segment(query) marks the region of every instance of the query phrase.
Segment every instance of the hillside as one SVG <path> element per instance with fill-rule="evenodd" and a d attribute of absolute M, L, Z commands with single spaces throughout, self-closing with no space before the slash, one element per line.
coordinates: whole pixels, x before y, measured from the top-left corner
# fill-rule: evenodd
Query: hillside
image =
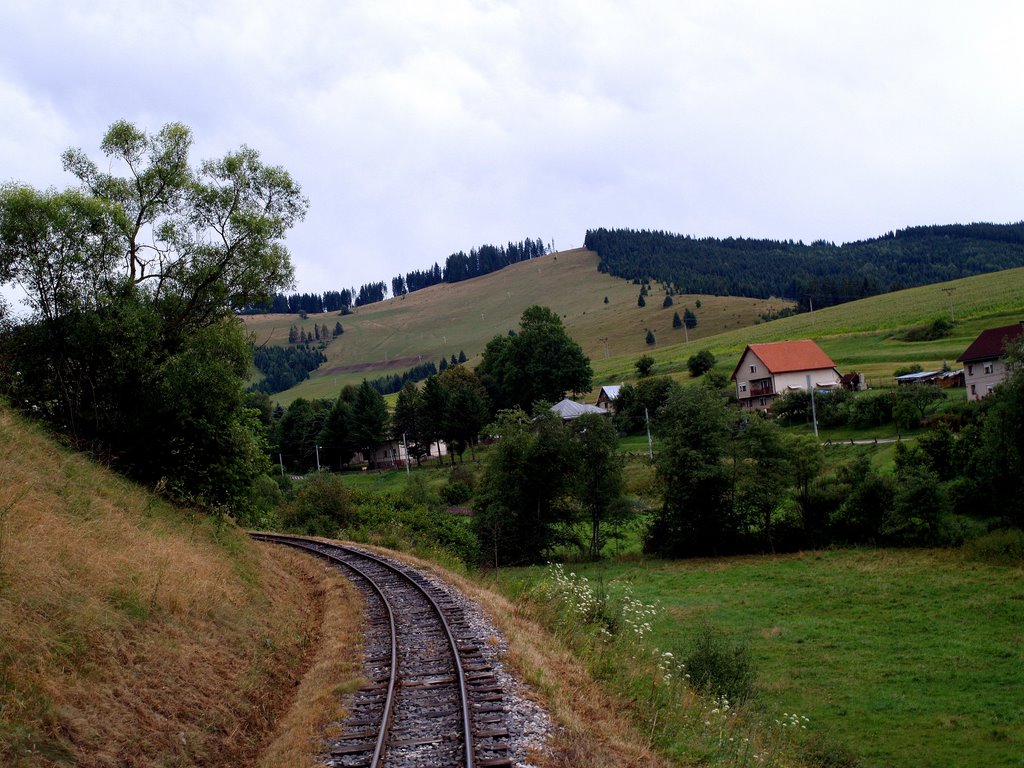
<path fill-rule="evenodd" d="M 601 270 L 626 279 L 654 280 L 683 291 L 754 297 L 782 296 L 799 302 L 803 309 L 819 308 L 902 289 L 1024 266 L 1024 222 L 1015 224 L 978 224 L 913 227 L 888 233 L 880 237 L 837 245 L 819 240 L 808 246 L 801 242 L 734 238 L 693 237 L 658 231 L 596 229 L 587 232 L 585 245 L 599 254 Z"/>
<path fill-rule="evenodd" d="M 298 554 L 272 553 L 254 545 L 233 524 L 170 505 L 75 453 L 62 448 L 0 403 L 0 716 L 0 763 L 6 766 L 79 765 L 162 766 L 252 764 L 269 740 L 303 670 L 305 656 L 319 636 L 322 572 Z"/>
<path fill-rule="evenodd" d="M 1024 319 L 1024 267 L 895 292 L 742 328 L 727 329 L 713 337 L 665 348 L 660 343 L 651 353 L 656 361 L 656 372 L 686 376 L 686 359 L 700 349 L 709 348 L 719 360 L 718 370 L 730 375 L 746 344 L 790 339 L 815 338 L 843 372 L 854 370 L 864 372 L 875 385 L 891 384 L 892 371 L 901 366 L 918 363 L 925 367 L 941 368 L 944 362 L 956 368 L 955 360 L 982 329 L 1014 323 Z M 900 331 L 941 318 L 949 319 L 952 300 L 955 327 L 949 337 L 927 342 L 908 342 L 900 340 Z M 634 378 L 633 357 L 624 356 L 608 360 L 594 360 L 596 383 Z"/>
<path fill-rule="evenodd" d="M 418 363 L 465 352 L 472 365 L 490 338 L 516 328 L 523 309 L 533 304 L 548 306 L 561 316 L 569 331 L 592 360 L 641 354 L 651 348 L 644 342 L 648 328 L 654 332 L 659 347 L 685 339 L 684 329 L 672 329 L 673 314 L 689 307 L 698 317 L 698 326 L 688 332 L 691 340 L 703 339 L 724 331 L 753 324 L 763 314 L 790 304 L 774 300 L 688 295 L 674 296 L 672 307 L 662 308 L 665 292 L 655 285 L 643 308 L 637 306 L 640 285 L 598 272 L 596 254 L 578 248 L 515 264 L 492 274 L 453 284 L 435 285 L 395 299 L 360 307 L 353 314 L 340 318 L 334 313 L 310 316 L 305 322 L 295 315 L 260 315 L 243 317 L 257 344 L 286 344 L 289 328 L 293 324 L 311 331 L 314 321 L 332 328 L 339 319 L 345 332 L 326 347 L 327 361 L 309 380 L 272 398 L 286 405 L 297 397 L 335 397 L 341 386 L 392 372 L 399 373 Z"/>

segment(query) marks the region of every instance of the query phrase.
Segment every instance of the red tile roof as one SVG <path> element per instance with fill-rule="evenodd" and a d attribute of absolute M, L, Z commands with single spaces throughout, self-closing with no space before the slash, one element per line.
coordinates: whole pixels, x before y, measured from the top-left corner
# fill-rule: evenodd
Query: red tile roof
<path fill-rule="evenodd" d="M 797 371 L 835 368 L 835 362 L 812 340 L 797 340 L 780 342 L 752 344 L 747 346 L 740 358 L 741 363 L 747 350 L 753 351 L 766 367 L 770 373 L 774 374 Z M 735 378 L 739 366 L 739 362 L 731 377 Z"/>
<path fill-rule="evenodd" d="M 1017 324 L 984 330 L 966 350 L 956 360 L 960 362 L 971 362 L 981 360 L 993 360 L 1004 356 L 1006 342 L 1014 340 L 1024 332 L 1024 322 Z"/>

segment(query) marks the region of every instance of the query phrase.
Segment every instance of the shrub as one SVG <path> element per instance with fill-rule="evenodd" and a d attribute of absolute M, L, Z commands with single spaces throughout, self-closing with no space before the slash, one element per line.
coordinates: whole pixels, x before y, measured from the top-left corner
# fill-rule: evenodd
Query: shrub
<path fill-rule="evenodd" d="M 949 336 L 953 329 L 953 324 L 948 320 L 944 318 L 938 318 L 931 323 L 910 328 L 901 335 L 895 337 L 899 340 L 910 342 L 917 342 L 937 340 Z"/>
<path fill-rule="evenodd" d="M 717 361 L 714 355 L 710 350 L 705 349 L 688 358 L 687 365 L 691 377 L 697 378 L 713 368 Z"/>
<path fill-rule="evenodd" d="M 472 491 L 466 483 L 457 480 L 448 482 L 440 491 L 442 501 L 449 506 L 455 506 L 466 503 L 472 497 Z"/>
<path fill-rule="evenodd" d="M 282 521 L 286 529 L 309 535 L 331 537 L 336 536 L 339 529 L 351 522 L 355 514 L 351 493 L 340 477 L 334 474 L 322 473 L 310 480 L 300 489 L 291 503 L 285 506 L 282 516 Z"/>
<path fill-rule="evenodd" d="M 884 425 L 893 422 L 893 411 L 896 397 L 893 391 L 885 391 L 871 394 L 862 394 L 851 401 L 848 407 L 850 425 L 859 428 L 864 428 Z"/>
<path fill-rule="evenodd" d="M 696 690 L 717 697 L 725 696 L 730 702 L 741 702 L 753 697 L 755 674 L 748 645 L 743 644 L 733 644 L 709 624 L 705 624 L 684 661 L 692 685 Z"/>
<path fill-rule="evenodd" d="M 1024 565 L 1024 531 L 1017 529 L 1000 529 L 969 542 L 964 547 L 964 554 L 970 558 L 998 564 L 1011 565 Z"/>

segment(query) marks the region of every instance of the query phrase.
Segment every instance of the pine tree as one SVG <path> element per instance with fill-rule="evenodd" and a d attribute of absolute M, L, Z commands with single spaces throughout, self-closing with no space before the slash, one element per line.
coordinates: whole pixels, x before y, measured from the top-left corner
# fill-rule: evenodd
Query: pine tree
<path fill-rule="evenodd" d="M 459 362 L 454 352 L 451 356 L 449 365 L 452 367 L 458 366 Z"/>
<path fill-rule="evenodd" d="M 687 329 L 692 329 L 696 327 L 697 323 L 697 318 L 695 314 L 687 307 L 684 311 L 683 319 Z"/>
<path fill-rule="evenodd" d="M 642 291 L 638 297 L 637 306 L 642 308 L 646 306 L 646 302 Z"/>
<path fill-rule="evenodd" d="M 288 343 L 291 344 L 297 344 L 299 341 L 299 334 L 298 330 L 296 326 L 292 325 L 289 330 Z"/>
<path fill-rule="evenodd" d="M 438 366 L 439 373 L 447 370 L 448 366 L 448 362 L 446 358 L 442 357 Z"/>
<path fill-rule="evenodd" d="M 460 350 L 460 352 L 458 358 L 458 363 L 461 364 L 466 363 L 468 358 L 467 357 L 464 351 Z"/>
<path fill-rule="evenodd" d="M 342 325 L 339 320 L 337 321 L 333 332 L 333 336 L 336 337 L 340 335 L 344 332 Z"/>
<path fill-rule="evenodd" d="M 677 310 L 674 314 L 672 324 L 673 328 L 676 329 L 682 327 L 682 321 Z"/>
<path fill-rule="evenodd" d="M 663 308 L 667 308 L 673 306 L 673 301 L 670 295 L 666 294 L 663 303 Z"/>
<path fill-rule="evenodd" d="M 318 341 L 320 340 L 320 329 L 318 324 L 314 323 L 314 328 L 315 340 Z"/>
<path fill-rule="evenodd" d="M 652 331 L 648 329 L 646 337 L 646 343 L 649 345 L 655 345 L 655 337 Z"/>

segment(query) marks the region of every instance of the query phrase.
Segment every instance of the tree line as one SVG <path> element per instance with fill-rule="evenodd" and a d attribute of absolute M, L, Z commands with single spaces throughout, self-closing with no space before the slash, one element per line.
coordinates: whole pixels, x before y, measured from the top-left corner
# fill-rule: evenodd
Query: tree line
<path fill-rule="evenodd" d="M 436 262 L 431 268 L 424 270 L 416 270 L 392 278 L 392 292 L 395 297 L 441 283 L 453 283 L 492 273 L 512 264 L 546 255 L 548 251 L 541 238 L 535 240 L 527 239 L 517 242 L 510 242 L 505 246 L 483 245 L 478 248 L 472 248 L 468 254 L 463 251 L 459 251 L 448 256 L 443 269 Z"/>
<path fill-rule="evenodd" d="M 821 240 L 810 243 L 765 239 L 694 237 L 661 231 L 601 228 L 587 231 L 584 245 L 599 254 L 601 272 L 640 282 L 660 281 L 673 293 L 694 293 L 768 298 L 774 296 L 796 300 L 803 310 L 833 305 L 891 291 L 955 279 L 1024 265 L 1024 222 L 1011 224 L 975 224 L 914 227 L 891 232 L 877 238 L 837 245 Z"/>

